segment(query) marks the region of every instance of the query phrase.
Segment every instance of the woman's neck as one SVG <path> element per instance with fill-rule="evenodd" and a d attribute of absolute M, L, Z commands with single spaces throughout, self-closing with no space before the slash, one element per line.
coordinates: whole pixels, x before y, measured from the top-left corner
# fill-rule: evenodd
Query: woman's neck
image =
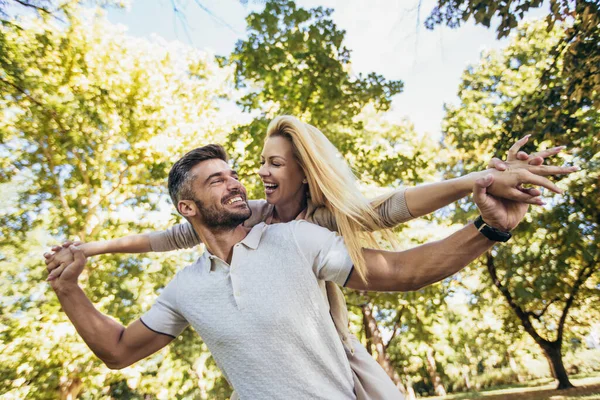
<path fill-rule="evenodd" d="M 301 198 L 285 204 L 275 205 L 274 208 L 273 218 L 273 222 L 278 222 L 282 223 L 289 222 L 295 220 L 298 215 L 307 207 L 307 199 L 306 195 Z"/>

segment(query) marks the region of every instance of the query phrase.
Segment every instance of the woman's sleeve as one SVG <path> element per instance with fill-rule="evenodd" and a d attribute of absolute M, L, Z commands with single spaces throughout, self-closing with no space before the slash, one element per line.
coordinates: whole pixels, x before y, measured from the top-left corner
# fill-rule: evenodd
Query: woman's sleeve
<path fill-rule="evenodd" d="M 415 217 L 411 215 L 407 205 L 405 194 L 406 188 L 402 188 L 395 191 L 385 200 L 378 206 L 375 207 L 380 217 L 383 225 L 380 228 L 391 228 L 415 218 Z"/>
<path fill-rule="evenodd" d="M 415 218 L 410 213 L 407 206 L 405 195 L 406 188 L 401 188 L 390 194 L 384 196 L 388 198 L 382 201 L 376 199 L 372 201 L 381 219 L 382 225 L 379 227 L 382 229 L 394 227 L 402 223 Z M 337 224 L 333 215 L 326 207 L 319 207 L 312 215 L 309 221 L 332 231 L 338 231 Z"/>
<path fill-rule="evenodd" d="M 163 231 L 153 232 L 149 234 L 151 250 L 155 252 L 163 252 L 181 249 L 191 248 L 201 243 L 202 242 L 189 222 L 174 225 L 174 226 Z"/>

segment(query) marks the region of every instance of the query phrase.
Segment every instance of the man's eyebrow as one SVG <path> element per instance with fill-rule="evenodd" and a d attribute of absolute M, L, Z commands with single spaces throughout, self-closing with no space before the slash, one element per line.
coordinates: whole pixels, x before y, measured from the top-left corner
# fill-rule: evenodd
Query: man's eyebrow
<path fill-rule="evenodd" d="M 205 183 L 209 181 L 211 179 L 218 176 L 225 176 L 228 172 L 230 175 L 234 175 L 236 176 L 238 175 L 236 171 L 234 170 L 230 170 L 228 171 L 222 171 L 214 173 L 210 175 L 206 178 Z"/>

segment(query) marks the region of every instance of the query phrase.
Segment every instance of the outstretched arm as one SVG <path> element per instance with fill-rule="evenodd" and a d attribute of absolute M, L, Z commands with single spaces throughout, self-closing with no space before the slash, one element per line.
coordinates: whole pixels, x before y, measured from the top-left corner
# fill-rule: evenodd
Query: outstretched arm
<path fill-rule="evenodd" d="M 128 253 L 161 252 L 193 247 L 201 242 L 190 223 L 184 223 L 175 225 L 167 230 L 135 235 L 104 241 L 100 241 L 78 244 L 78 248 L 82 250 L 85 256 L 89 257 L 101 254 L 114 253 Z M 50 281 L 59 276 L 67 265 L 73 261 L 71 252 L 64 250 L 73 243 L 68 241 L 61 246 L 54 246 L 51 253 L 44 254 L 47 267 L 50 272 L 48 279 Z"/>
<path fill-rule="evenodd" d="M 173 338 L 165 335 L 153 332 L 142 324 L 139 319 L 129 326 L 125 327 L 97 310 L 79 286 L 77 282 L 78 277 L 84 267 L 86 260 L 85 256 L 81 250 L 72 247 L 74 255 L 74 261 L 67 266 L 59 278 L 55 279 L 51 284 L 61 304 L 62 308 L 90 349 L 111 369 L 120 369 L 152 354 L 167 345 Z"/>
<path fill-rule="evenodd" d="M 441 280 L 459 271 L 494 245 L 495 242 L 488 239 L 477 230 L 473 224 L 469 224 L 457 232 L 442 240 L 425 244 L 405 251 L 393 252 L 365 249 L 364 254 L 368 272 L 367 277 L 369 283 L 364 283 L 358 274 L 351 274 L 346 286 L 353 289 L 381 291 L 413 291 Z M 527 203 L 514 202 L 502 199 L 497 199 L 487 194 L 487 190 L 494 180 L 493 176 L 489 175 L 476 181 L 474 187 L 474 199 L 478 206 L 485 222 L 489 225 L 504 231 L 508 231 L 514 229 L 524 216 L 528 207 Z"/>

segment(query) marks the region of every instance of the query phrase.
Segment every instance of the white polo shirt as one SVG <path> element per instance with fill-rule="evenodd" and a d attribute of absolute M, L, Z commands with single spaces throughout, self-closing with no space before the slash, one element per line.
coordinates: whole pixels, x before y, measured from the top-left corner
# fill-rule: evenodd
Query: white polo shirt
<path fill-rule="evenodd" d="M 332 320 L 324 291 L 324 281 L 331 281 L 344 285 L 352 269 L 352 262 L 341 238 L 334 233 L 305 221 L 294 221 L 286 224 L 256 225 L 242 241 L 234 246 L 231 265 L 206 251 L 197 262 L 181 270 L 164 289 L 151 309 L 140 319 L 151 330 L 175 337 L 189 324 L 199 333 L 211 352 L 216 362 L 241 399 L 355 399 L 353 379 L 348 360 Z"/>

